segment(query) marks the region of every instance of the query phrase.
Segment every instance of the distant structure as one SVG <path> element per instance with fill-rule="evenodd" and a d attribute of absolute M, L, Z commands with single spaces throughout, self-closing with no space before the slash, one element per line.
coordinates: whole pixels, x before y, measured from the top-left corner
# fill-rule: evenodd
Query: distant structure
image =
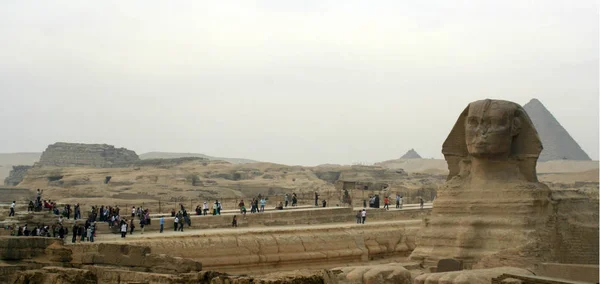
<path fill-rule="evenodd" d="M 11 172 L 10 170 L 9 176 L 4 179 L 4 185 L 7 186 L 15 186 L 19 184 L 23 179 L 26 173 L 31 167 L 32 166 L 26 165 L 19 165 L 17 166 L 13 166 Z"/>
<path fill-rule="evenodd" d="M 419 159 L 423 158 L 413 149 L 411 149 L 405 153 L 400 159 Z"/>
<path fill-rule="evenodd" d="M 114 146 L 105 144 L 90 144 L 70 143 L 58 142 L 49 146 L 42 154 L 40 160 L 35 166 L 77 167 L 93 167 L 104 168 L 127 167 L 134 164 L 140 160 L 137 154 L 133 151 L 123 148 L 115 148 Z"/>
<path fill-rule="evenodd" d="M 531 119 L 542 141 L 543 149 L 539 158 L 539 161 L 561 160 L 591 160 L 589 156 L 585 153 L 577 143 L 540 101 L 534 98 L 526 104 L 523 107 Z"/>

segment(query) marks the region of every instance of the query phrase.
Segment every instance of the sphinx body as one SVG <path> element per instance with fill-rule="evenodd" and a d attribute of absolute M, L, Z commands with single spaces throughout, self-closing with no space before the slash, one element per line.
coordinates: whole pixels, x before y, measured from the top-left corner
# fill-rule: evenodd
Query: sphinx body
<path fill-rule="evenodd" d="M 560 233 L 559 217 L 564 215 L 557 214 L 557 201 L 553 199 L 552 191 L 545 185 L 538 182 L 535 168 L 542 146 L 533 124 L 521 106 L 512 102 L 488 99 L 471 103 L 462 113 L 445 142 L 442 151 L 450 168 L 447 182 L 439 188 L 430 219 L 424 221 L 424 228 L 417 242 L 417 246 L 411 255 L 411 259 L 423 261 L 426 266 L 434 266 L 441 258 L 455 258 L 463 260 L 466 268 L 483 268 L 505 266 L 530 267 L 539 262 L 557 260 L 560 248 L 565 242 Z M 589 254 L 591 262 L 598 251 L 597 244 Z M 587 242 L 597 242 L 597 229 L 596 225 L 596 239 Z"/>

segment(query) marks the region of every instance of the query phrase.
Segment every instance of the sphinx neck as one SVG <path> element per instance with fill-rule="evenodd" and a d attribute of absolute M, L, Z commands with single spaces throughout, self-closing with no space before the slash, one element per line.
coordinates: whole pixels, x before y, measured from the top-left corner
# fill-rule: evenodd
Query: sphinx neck
<path fill-rule="evenodd" d="M 516 161 L 507 158 L 505 159 L 496 159 L 478 158 L 472 157 L 471 160 L 470 170 L 471 180 L 472 183 L 503 182 L 508 182 L 512 181 L 523 180 L 523 177 L 520 173 L 518 165 Z"/>

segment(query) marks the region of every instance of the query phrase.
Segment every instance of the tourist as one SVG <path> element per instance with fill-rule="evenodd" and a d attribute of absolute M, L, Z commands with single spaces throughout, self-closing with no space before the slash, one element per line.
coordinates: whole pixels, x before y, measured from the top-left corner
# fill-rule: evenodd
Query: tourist
<path fill-rule="evenodd" d="M 196 215 L 201 215 L 202 210 L 201 209 L 199 205 L 197 205 L 197 207 L 195 209 Z"/>
<path fill-rule="evenodd" d="M 79 227 L 79 231 L 78 233 L 80 237 L 80 242 L 84 242 L 87 234 L 86 233 L 88 225 L 86 224 Z"/>
<path fill-rule="evenodd" d="M 134 218 L 136 213 L 136 208 L 134 205 L 132 208 L 131 217 Z"/>
<path fill-rule="evenodd" d="M 178 221 L 179 226 L 178 231 L 179 231 L 183 232 L 184 224 L 184 220 L 179 219 L 179 223 Z"/>
<path fill-rule="evenodd" d="M 323 207 L 325 208 L 327 206 L 327 202 L 328 201 L 324 200 L 322 202 Z"/>
<path fill-rule="evenodd" d="M 158 232 L 163 233 L 164 227 L 164 216 L 160 216 L 159 225 L 160 223 L 160 231 Z"/>
<path fill-rule="evenodd" d="M 44 190 L 40 191 L 40 189 L 37 189 L 37 204 L 41 204 L 41 195 L 43 191 Z"/>
<path fill-rule="evenodd" d="M 213 205 L 213 216 L 216 215 L 217 215 L 218 211 L 218 199 Z"/>
<path fill-rule="evenodd" d="M 399 209 L 399 203 L 400 197 L 398 193 L 396 193 L 396 209 Z"/>
<path fill-rule="evenodd" d="M 358 210 L 356 216 L 355 215 L 356 219 L 356 223 L 358 224 L 361 224 L 361 216 L 362 218 L 361 212 L 362 211 Z"/>
<path fill-rule="evenodd" d="M 265 204 L 266 206 L 266 201 L 264 197 L 260 200 L 260 212 L 264 212 Z"/>
<path fill-rule="evenodd" d="M 401 196 L 399 196 L 398 202 L 397 202 L 399 206 L 399 209 L 402 209 L 403 201 L 403 197 Z"/>
<path fill-rule="evenodd" d="M 87 229 L 87 235 L 88 241 L 93 242 L 94 240 L 93 231 L 93 229 L 94 231 L 93 226 L 90 225 Z"/>
<path fill-rule="evenodd" d="M 423 201 L 422 197 L 420 197 L 420 209 L 423 209 L 424 207 L 424 199 Z"/>
<path fill-rule="evenodd" d="M 367 214 L 366 209 L 363 209 L 361 213 L 362 223 L 363 225 L 365 222 Z"/>
<path fill-rule="evenodd" d="M 59 237 L 60 239 L 64 239 L 65 233 L 66 233 L 64 228 L 61 226 L 60 225 L 59 232 Z M 28 235 L 29 235 L 29 233 L 25 234 Z"/>
<path fill-rule="evenodd" d="M 120 229 L 121 233 L 121 238 L 125 238 L 127 233 L 127 224 L 126 220 L 122 222 L 121 223 Z"/>
<path fill-rule="evenodd" d="M 59 216 L 58 221 L 57 220 L 58 224 L 62 225 L 63 221 L 63 217 L 61 216 Z"/>
<path fill-rule="evenodd" d="M 189 215 L 188 214 L 184 214 L 183 218 L 186 224 L 190 227 L 191 227 L 191 219 Z"/>
<path fill-rule="evenodd" d="M 242 199 L 238 205 L 239 209 L 240 209 L 240 213 L 244 213 L 243 212 L 242 208 L 245 207 L 244 201 Z"/>
<path fill-rule="evenodd" d="M 238 226 L 237 223 L 237 216 L 235 215 L 233 216 L 232 227 L 236 227 Z"/>
<path fill-rule="evenodd" d="M 9 217 L 10 217 L 15 215 L 15 211 L 16 201 L 13 201 L 10 207 Z"/>
<path fill-rule="evenodd" d="M 174 220 L 174 231 L 177 231 L 178 228 L 179 218 L 176 214 Z"/>
<path fill-rule="evenodd" d="M 134 218 L 132 218 L 130 222 L 129 229 L 129 233 L 131 236 L 133 232 L 135 227 L 134 222 Z"/>
<path fill-rule="evenodd" d="M 79 204 L 76 204 L 74 208 L 74 220 L 81 219 L 80 207 Z"/>
<path fill-rule="evenodd" d="M 319 196 L 317 192 L 315 190 L 315 206 L 318 207 L 318 200 Z"/>
<path fill-rule="evenodd" d="M 144 229 L 146 222 L 145 216 L 144 218 L 143 216 L 140 220 L 141 235 L 142 234 L 144 233 Z"/>
<path fill-rule="evenodd" d="M 384 209 L 389 210 L 389 198 L 387 195 L 384 199 Z"/>
<path fill-rule="evenodd" d="M 283 203 L 281 202 L 280 201 L 276 208 L 278 210 L 283 210 Z"/>
<path fill-rule="evenodd" d="M 288 194 L 286 193 L 284 197 L 285 205 L 286 208 L 288 206 L 289 198 Z"/>
<path fill-rule="evenodd" d="M 171 217 L 175 217 L 176 214 L 175 209 L 172 209 L 171 213 Z"/>
<path fill-rule="evenodd" d="M 203 211 L 203 215 L 205 215 L 206 216 L 208 212 L 209 208 L 206 201 L 203 203 L 203 209 L 202 207 Z"/>
<path fill-rule="evenodd" d="M 77 234 L 79 229 L 79 225 L 78 227 L 77 223 L 74 223 L 73 227 L 72 228 L 72 243 L 75 243 L 77 239 Z"/>
<path fill-rule="evenodd" d="M 35 208 L 33 201 L 30 201 L 28 207 L 28 212 L 33 212 L 34 210 L 34 206 Z"/>

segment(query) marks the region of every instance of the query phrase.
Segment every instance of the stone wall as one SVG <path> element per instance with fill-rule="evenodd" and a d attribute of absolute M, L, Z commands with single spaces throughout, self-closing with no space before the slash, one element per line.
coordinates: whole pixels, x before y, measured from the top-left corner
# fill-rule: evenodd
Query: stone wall
<path fill-rule="evenodd" d="M 4 179 L 4 185 L 9 186 L 15 186 L 19 184 L 23 179 L 25 175 L 25 173 L 32 167 L 30 166 L 24 165 L 21 165 L 17 166 L 13 166 L 11 171 L 10 172 L 8 177 Z"/>
<path fill-rule="evenodd" d="M 352 262 L 362 262 L 385 257 L 407 257 L 415 246 L 415 239 L 420 228 L 421 220 L 393 221 L 383 227 L 381 223 L 368 223 L 363 225 L 349 224 L 311 227 L 305 226 L 289 227 L 285 228 L 279 227 L 268 230 L 256 230 L 230 229 L 203 231 L 196 231 L 192 234 L 175 234 L 167 232 L 160 236 L 149 236 L 145 238 L 133 238 L 128 240 L 128 246 L 149 247 L 154 254 L 162 254 L 200 261 L 204 270 L 213 270 L 221 272 L 264 271 L 304 268 L 323 268 L 327 266 L 333 267 Z M 73 263 L 84 261 L 86 253 L 97 244 L 84 243 L 71 246 L 73 252 Z"/>
<path fill-rule="evenodd" d="M 35 165 L 44 166 L 71 167 L 93 167 L 106 168 L 127 167 L 132 165 L 140 160 L 135 152 L 124 148 L 115 148 L 114 146 L 105 144 L 86 144 L 58 142 L 51 145 L 43 152 L 39 162 Z"/>

